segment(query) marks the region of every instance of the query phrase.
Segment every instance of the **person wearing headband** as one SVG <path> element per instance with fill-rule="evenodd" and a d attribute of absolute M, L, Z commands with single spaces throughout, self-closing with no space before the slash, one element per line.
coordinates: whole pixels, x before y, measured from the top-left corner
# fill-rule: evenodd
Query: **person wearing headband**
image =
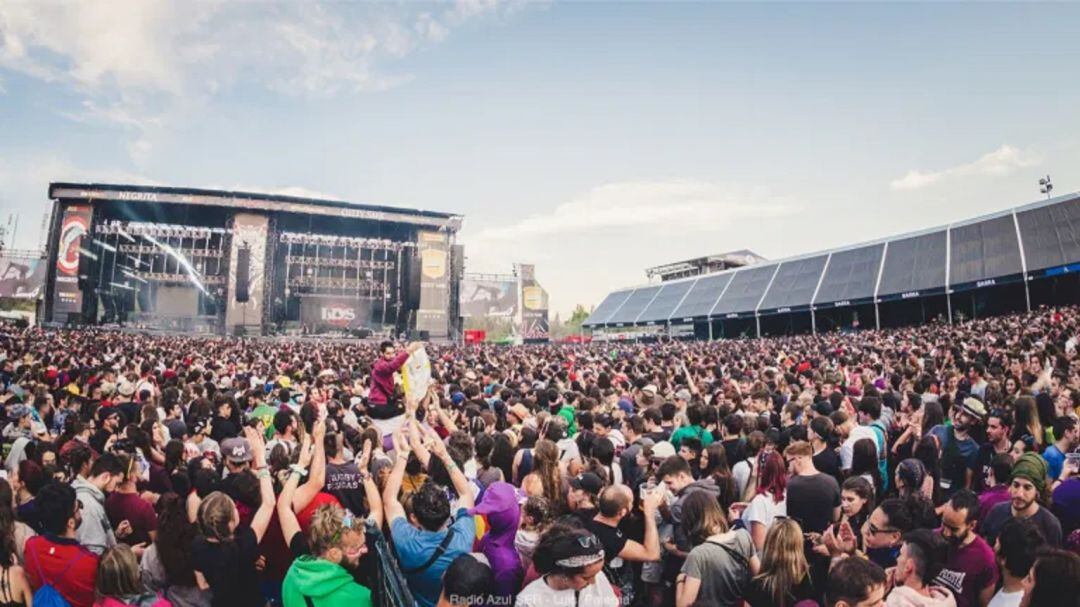
<path fill-rule="evenodd" d="M 588 530 L 561 525 L 555 525 L 542 536 L 534 553 L 534 566 L 541 576 L 525 587 L 517 597 L 515 607 L 569 607 L 573 606 L 604 607 L 618 607 L 619 601 L 607 578 L 602 572 L 604 564 L 604 550 L 598 538 Z"/>

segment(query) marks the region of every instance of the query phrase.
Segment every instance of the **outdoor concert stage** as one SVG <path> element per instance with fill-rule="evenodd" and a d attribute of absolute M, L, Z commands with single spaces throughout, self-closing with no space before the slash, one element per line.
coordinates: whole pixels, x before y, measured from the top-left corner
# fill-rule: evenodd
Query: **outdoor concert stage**
<path fill-rule="evenodd" d="M 54 325 L 122 324 L 147 329 L 198 333 L 263 335 L 337 333 L 358 336 L 405 333 L 436 340 L 453 338 L 460 333 L 457 309 L 464 250 L 454 242 L 463 218 L 455 214 L 289 196 L 183 188 L 101 184 L 52 183 L 48 191 L 54 205 L 48 240 L 48 257 L 43 322 Z"/>

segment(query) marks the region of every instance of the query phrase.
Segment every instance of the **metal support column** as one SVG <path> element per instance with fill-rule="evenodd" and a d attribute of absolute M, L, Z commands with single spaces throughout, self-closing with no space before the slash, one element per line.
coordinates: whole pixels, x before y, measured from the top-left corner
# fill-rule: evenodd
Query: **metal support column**
<path fill-rule="evenodd" d="M 946 273 L 945 282 L 945 288 L 947 304 L 948 323 L 952 326 L 953 320 L 951 294 L 952 292 L 950 285 L 951 275 L 951 230 L 952 226 L 951 223 L 946 232 L 946 252 L 945 269 Z"/>
<path fill-rule="evenodd" d="M 873 296 L 875 316 L 875 330 L 881 330 L 879 303 L 879 291 L 885 262 L 888 252 L 889 242 L 887 241 L 884 243 L 881 260 L 879 264 L 879 270 L 875 284 L 874 294 Z"/>
<path fill-rule="evenodd" d="M 1022 279 L 1025 293 L 1026 309 L 1029 313 L 1031 310 L 1031 300 L 1030 295 L 1026 261 L 1026 257 L 1023 244 L 1022 236 L 1017 215 L 1014 208 L 1012 215 L 1016 232 L 1022 268 Z"/>

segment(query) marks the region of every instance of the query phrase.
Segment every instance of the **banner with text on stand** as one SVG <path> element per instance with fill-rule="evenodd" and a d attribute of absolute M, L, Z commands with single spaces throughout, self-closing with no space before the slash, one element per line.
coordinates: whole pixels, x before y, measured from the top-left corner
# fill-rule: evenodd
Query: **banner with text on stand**
<path fill-rule="evenodd" d="M 518 272 L 521 288 L 521 313 L 520 334 L 525 342 L 545 342 L 549 340 L 548 295 L 535 278 L 535 266 L 530 264 L 519 264 Z"/>

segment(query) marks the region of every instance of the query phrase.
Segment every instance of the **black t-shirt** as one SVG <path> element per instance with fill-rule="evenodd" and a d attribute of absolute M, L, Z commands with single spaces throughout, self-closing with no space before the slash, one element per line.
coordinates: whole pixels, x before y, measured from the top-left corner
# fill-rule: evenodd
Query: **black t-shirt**
<path fill-rule="evenodd" d="M 729 466 L 734 466 L 734 464 L 745 459 L 744 450 L 744 440 L 741 438 L 729 439 L 722 440 L 722 442 L 727 460 Z"/>
<path fill-rule="evenodd" d="M 216 417 L 212 420 L 211 433 L 211 438 L 220 444 L 223 441 L 227 438 L 238 437 L 239 431 L 235 424 L 229 419 L 221 417 Z"/>
<path fill-rule="evenodd" d="M 364 502 L 365 495 L 360 470 L 353 461 L 342 464 L 327 463 L 324 489 L 339 500 L 345 508 L 349 510 L 355 515 L 363 517 L 367 514 Z"/>
<path fill-rule="evenodd" d="M 193 569 L 201 573 L 213 591 L 212 607 L 261 607 L 263 602 L 255 566 L 258 555 L 258 542 L 254 533 L 249 526 L 237 530 L 234 540 L 229 542 L 210 542 L 200 535 L 193 540 L 191 551 Z"/>
<path fill-rule="evenodd" d="M 113 434 L 104 428 L 99 428 L 91 437 L 89 441 L 90 446 L 94 449 L 95 452 L 100 453 L 104 452 L 105 446 L 112 435 Z"/>
<path fill-rule="evenodd" d="M 617 557 L 624 547 L 628 540 L 621 529 L 593 520 L 587 523 L 587 528 L 595 534 L 603 547 L 605 555 L 605 563 L 610 563 L 613 559 Z"/>
<path fill-rule="evenodd" d="M 289 543 L 289 549 L 294 559 L 304 556 L 310 555 L 310 548 L 304 533 L 300 532 L 301 533 L 295 533 Z"/>
<path fill-rule="evenodd" d="M 993 460 L 998 454 L 991 443 L 986 443 L 981 445 L 977 458 L 977 468 L 975 472 L 972 484 L 972 489 L 977 492 L 982 491 L 985 487 L 985 479 L 991 469 Z"/>
<path fill-rule="evenodd" d="M 840 464 L 839 459 L 834 449 L 827 447 L 821 453 L 815 454 L 812 458 L 813 464 L 818 471 L 828 475 L 839 481 L 840 479 Z"/>
<path fill-rule="evenodd" d="M 669 440 L 671 433 L 669 430 L 662 429 L 654 432 L 646 432 L 645 436 L 651 439 L 655 443 Z"/>
<path fill-rule="evenodd" d="M 581 509 L 572 511 L 571 514 L 578 517 L 584 527 L 588 528 L 591 523 L 593 518 L 597 515 L 599 509 L 593 508 L 589 508 L 585 509 Z"/>
<path fill-rule="evenodd" d="M 787 515 L 801 524 L 804 532 L 823 533 L 832 521 L 833 510 L 840 505 L 840 488 L 835 479 L 829 475 L 820 473 L 810 476 L 795 475 L 788 482 L 786 493 Z"/>
<path fill-rule="evenodd" d="M 777 604 L 772 600 L 772 595 L 765 589 L 762 580 L 754 579 L 743 598 L 750 607 L 773 607 Z M 788 591 L 786 605 L 792 605 L 804 600 L 816 600 L 814 589 L 810 576 L 806 575 L 796 586 Z"/>

